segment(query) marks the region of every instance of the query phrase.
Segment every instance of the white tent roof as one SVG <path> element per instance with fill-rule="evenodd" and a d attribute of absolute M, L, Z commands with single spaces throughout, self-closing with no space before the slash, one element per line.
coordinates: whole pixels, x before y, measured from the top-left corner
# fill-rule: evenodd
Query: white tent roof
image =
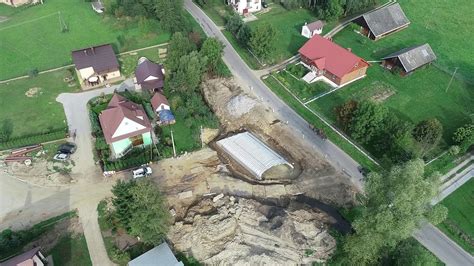
<path fill-rule="evenodd" d="M 286 160 L 249 132 L 244 132 L 218 141 L 217 144 L 234 159 L 249 171 L 259 178 L 261 178 L 264 172 L 275 166 L 285 164 L 291 166 Z"/>

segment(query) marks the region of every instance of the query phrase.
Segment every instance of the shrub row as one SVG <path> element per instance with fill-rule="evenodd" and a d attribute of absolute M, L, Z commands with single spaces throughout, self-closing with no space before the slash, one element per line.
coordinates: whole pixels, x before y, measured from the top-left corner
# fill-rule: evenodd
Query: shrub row
<path fill-rule="evenodd" d="M 150 149 L 137 149 L 137 151 L 133 151 L 128 155 L 124 158 L 120 159 L 116 161 L 105 161 L 104 164 L 105 171 L 119 171 L 137 167 L 141 165 L 146 164 L 152 161 L 158 160 L 158 155 L 156 151 L 157 150 L 153 150 L 153 158 L 150 157 Z"/>
<path fill-rule="evenodd" d="M 0 150 L 10 149 L 15 148 L 17 148 L 30 145 L 39 144 L 46 142 L 65 138 L 66 137 L 67 129 L 65 128 L 60 128 L 62 129 L 58 129 L 42 134 L 29 136 L 11 139 L 10 140 L 6 142 L 0 143 Z"/>

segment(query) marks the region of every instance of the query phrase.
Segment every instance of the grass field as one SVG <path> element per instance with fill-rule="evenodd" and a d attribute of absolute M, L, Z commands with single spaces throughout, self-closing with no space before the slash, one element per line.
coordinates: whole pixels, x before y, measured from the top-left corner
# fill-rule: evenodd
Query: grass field
<path fill-rule="evenodd" d="M 16 137 L 39 134 L 55 129 L 66 127 L 64 110 L 61 104 L 55 101 L 58 94 L 65 92 L 73 92 L 79 90 L 79 86 L 70 87 L 63 81 L 63 77 L 70 76 L 70 72 L 63 70 L 40 75 L 36 77 L 19 80 L 4 84 L 0 84 L 0 104 L 1 108 L 0 117 L 0 123 L 8 119 L 13 125 L 13 133 L 11 137 Z M 39 88 L 38 93 L 32 97 L 28 97 L 24 94 L 32 88 Z"/>
<path fill-rule="evenodd" d="M 27 74 L 29 70 L 36 68 L 43 70 L 73 63 L 70 54 L 72 50 L 104 43 L 112 43 L 117 53 L 169 41 L 170 34 L 161 30 L 157 21 L 139 22 L 123 19 L 119 20 L 109 16 L 101 16 L 93 11 L 89 2 L 76 0 L 72 1 L 66 0 L 47 0 L 44 4 L 12 11 L 11 8 L 2 6 L 0 10 L 0 15 L 8 16 L 8 20 L 0 23 L 0 80 Z M 68 31 L 62 33 L 60 19 L 67 25 Z"/>
<path fill-rule="evenodd" d="M 283 70 L 278 73 L 275 73 L 274 76 L 295 94 L 300 100 L 304 102 L 309 100 L 315 96 L 328 91 L 332 89 L 328 84 L 321 82 L 316 82 L 311 84 L 307 84 L 307 83 L 293 76 L 287 71 Z"/>
<path fill-rule="evenodd" d="M 58 242 L 52 249 L 50 253 L 53 257 L 53 261 L 55 265 L 73 266 L 78 265 L 85 266 L 92 265 L 87 245 L 86 240 L 83 234 L 77 235 L 70 235 L 62 237 Z"/>
<path fill-rule="evenodd" d="M 459 127 L 471 121 L 469 116 L 474 113 L 474 105 L 472 100 L 474 96 L 473 86 L 468 85 L 458 80 L 453 81 L 448 92 L 446 92 L 446 87 L 450 80 L 450 76 L 432 66 L 427 68 L 421 69 L 410 76 L 403 78 L 384 69 L 377 64 L 373 64 L 367 71 L 367 77 L 348 85 L 340 90 L 319 99 L 309 104 L 310 107 L 322 113 L 332 121 L 335 122 L 334 108 L 350 99 L 363 100 L 379 95 L 385 91 L 390 91 L 394 94 L 382 103 L 397 113 L 400 117 L 415 123 L 421 120 L 435 117 L 440 120 L 444 128 L 444 132 L 443 136 L 446 143 L 450 143 L 453 132 Z"/>
<path fill-rule="evenodd" d="M 441 203 L 448 208 L 448 218 L 443 223 L 439 225 L 439 228 L 449 236 L 453 240 L 463 247 L 468 252 L 472 255 L 474 255 L 474 219 L 473 221 L 474 213 L 474 180 L 471 179 L 452 194 L 442 201 Z"/>

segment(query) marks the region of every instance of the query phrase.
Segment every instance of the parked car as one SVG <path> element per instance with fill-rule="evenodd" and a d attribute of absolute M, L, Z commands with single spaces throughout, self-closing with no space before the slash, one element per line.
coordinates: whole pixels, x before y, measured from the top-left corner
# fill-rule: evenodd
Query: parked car
<path fill-rule="evenodd" d="M 139 178 L 146 176 L 150 176 L 152 173 L 152 169 L 149 167 L 141 167 L 132 171 L 134 179 Z"/>
<path fill-rule="evenodd" d="M 71 154 L 73 154 L 76 150 L 77 146 L 73 143 L 70 142 L 63 144 L 59 146 L 58 151 L 58 153 Z"/>
<path fill-rule="evenodd" d="M 53 157 L 54 160 L 61 161 L 67 161 L 65 160 L 69 159 L 69 154 L 65 153 L 60 153 L 62 152 L 58 153 Z"/>
<path fill-rule="evenodd" d="M 265 2 L 262 2 L 262 6 L 263 8 L 267 8 L 268 6 L 269 5 Z"/>

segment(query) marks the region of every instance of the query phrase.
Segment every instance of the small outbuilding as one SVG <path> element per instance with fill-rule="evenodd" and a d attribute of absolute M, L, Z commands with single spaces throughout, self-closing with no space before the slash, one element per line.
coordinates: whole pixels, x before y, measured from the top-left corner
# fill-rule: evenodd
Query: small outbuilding
<path fill-rule="evenodd" d="M 166 242 L 155 247 L 147 252 L 132 260 L 128 264 L 128 266 L 144 266 L 153 265 L 174 266 L 183 266 L 184 264 L 176 259 L 172 251 Z"/>
<path fill-rule="evenodd" d="M 436 60 L 437 58 L 429 44 L 424 44 L 422 45 L 406 48 L 382 58 L 382 65 L 388 69 L 392 69 L 398 67 L 402 69 L 401 74 L 402 76 L 407 75 L 411 73 L 415 70 Z"/>
<path fill-rule="evenodd" d="M 360 33 L 364 35 L 373 40 L 377 40 L 384 37 L 388 35 L 399 31 L 407 27 L 410 23 L 410 22 L 403 11 L 399 3 L 395 3 L 395 4 L 384 7 L 369 13 L 365 14 L 353 21 L 361 27 Z"/>
<path fill-rule="evenodd" d="M 305 23 L 305 24 L 302 28 L 301 35 L 307 38 L 310 38 L 317 34 L 321 34 L 323 29 L 324 23 L 323 21 L 319 20 L 317 21 L 315 21 L 309 24 Z"/>
<path fill-rule="evenodd" d="M 265 173 L 271 169 L 278 166 L 283 165 L 293 168 L 294 167 L 281 156 L 252 134 L 248 132 L 243 132 L 227 138 L 217 141 L 217 145 L 221 148 L 237 162 L 247 170 L 259 179 L 264 178 Z"/>
<path fill-rule="evenodd" d="M 169 103 L 166 97 L 162 94 L 158 92 L 156 92 L 153 96 L 151 100 L 151 103 L 154 111 L 158 116 L 158 123 L 160 126 L 174 124 L 175 122 L 175 118 L 172 112 L 171 112 Z"/>
<path fill-rule="evenodd" d="M 137 67 L 135 73 L 136 83 L 139 89 L 141 88 L 149 90 L 151 92 L 160 91 L 163 89 L 164 83 L 165 69 L 164 71 L 163 65 L 155 63 L 144 57 L 139 59 Z"/>

